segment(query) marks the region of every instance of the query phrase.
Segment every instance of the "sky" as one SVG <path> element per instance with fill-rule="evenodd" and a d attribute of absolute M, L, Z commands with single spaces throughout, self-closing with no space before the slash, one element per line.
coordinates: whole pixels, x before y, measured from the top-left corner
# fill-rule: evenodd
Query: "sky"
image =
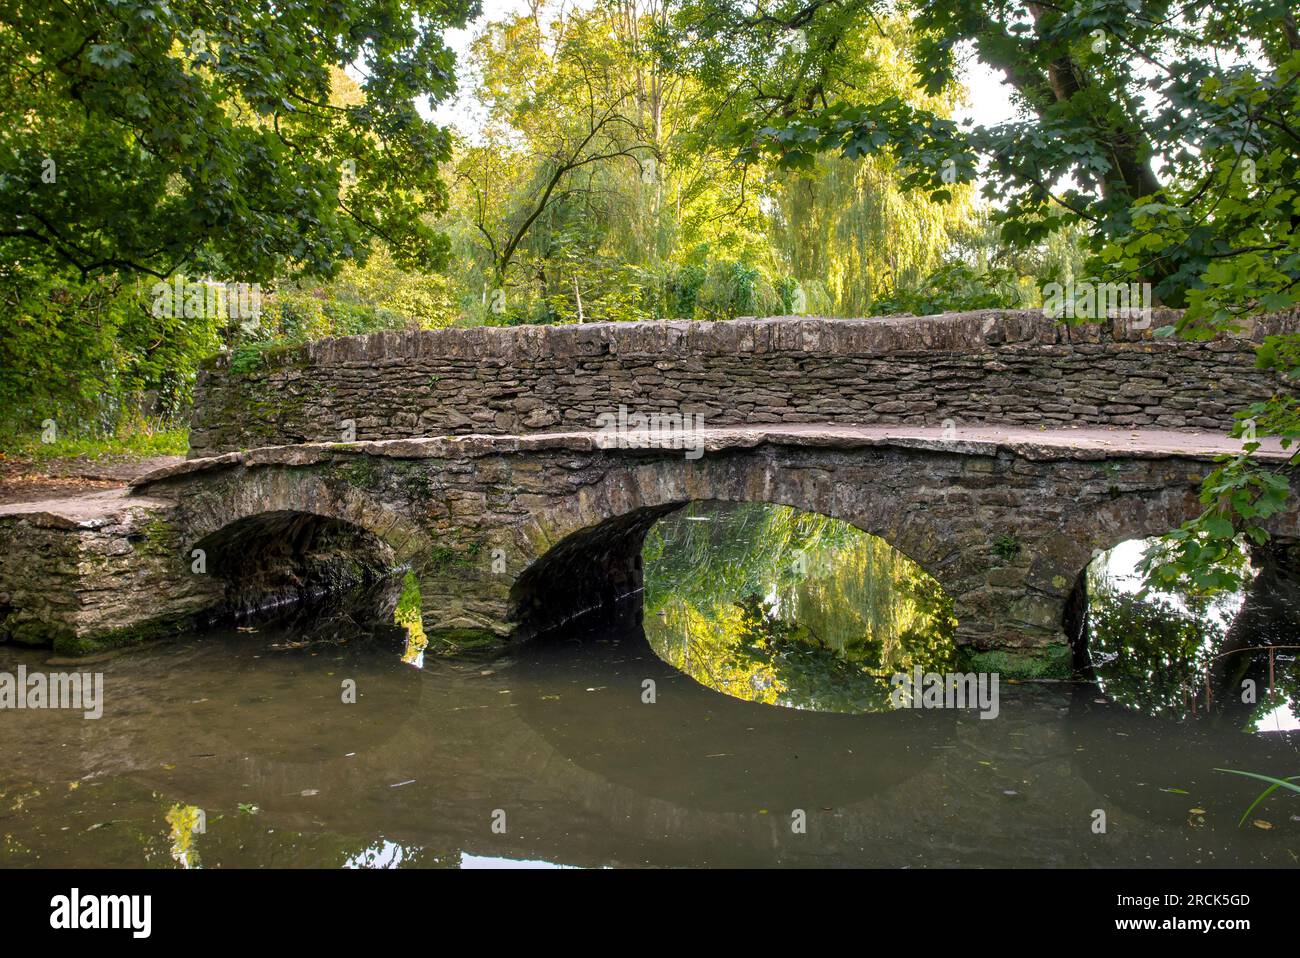
<path fill-rule="evenodd" d="M 442 124 L 453 125 L 464 135 L 473 139 L 482 122 L 469 94 L 473 80 L 465 74 L 469 44 L 484 23 L 528 10 L 525 0 L 483 0 L 483 15 L 466 29 L 446 31 L 445 40 L 457 55 L 457 71 L 461 94 L 454 100 L 443 103 L 435 110 L 424 108 L 422 112 Z M 991 125 L 1015 117 L 1015 111 L 1011 99 L 1011 88 L 999 73 L 981 63 L 972 56 L 965 56 L 967 67 L 963 78 L 969 88 L 968 105 L 957 112 L 956 119 Z"/>

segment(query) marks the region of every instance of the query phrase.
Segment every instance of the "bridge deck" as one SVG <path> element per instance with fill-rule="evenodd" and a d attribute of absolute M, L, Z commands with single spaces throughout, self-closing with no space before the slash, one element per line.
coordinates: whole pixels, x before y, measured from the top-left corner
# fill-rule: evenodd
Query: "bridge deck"
<path fill-rule="evenodd" d="M 853 426 L 801 423 L 756 425 L 650 432 L 630 430 L 620 435 L 627 449 L 659 449 L 702 448 L 705 453 L 770 444 L 788 446 L 825 446 L 847 449 L 869 446 L 889 446 L 990 456 L 1003 450 L 1028 459 L 1186 458 L 1207 459 L 1242 451 L 1242 442 L 1217 433 L 1146 429 L 1067 428 L 1049 429 L 990 426 L 959 427 L 951 430 L 929 427 L 897 426 Z M 438 458 L 451 456 L 475 458 L 505 453 L 550 450 L 590 451 L 620 438 L 593 430 L 515 435 L 477 434 L 339 443 L 311 443 L 265 447 L 182 462 L 146 474 L 130 484 L 134 490 L 168 478 L 237 465 L 304 465 L 339 451 L 398 459 Z M 1275 438 L 1263 439 L 1255 457 L 1271 461 L 1284 461 L 1290 455 Z"/>
<path fill-rule="evenodd" d="M 704 429 L 694 432 L 625 433 L 626 438 L 645 441 L 647 446 L 676 448 L 684 442 L 691 447 L 702 441 L 706 453 L 731 448 L 750 448 L 765 443 L 794 446 L 894 446 L 985 456 L 1003 450 L 1031 459 L 1163 458 L 1209 458 L 1241 451 L 1241 442 L 1216 433 L 1161 430 L 1067 429 L 1049 430 L 992 426 L 959 428 L 946 432 L 942 429 L 902 426 L 848 426 L 817 424 L 775 424 L 769 425 Z M 434 458 L 449 454 L 485 456 L 503 452 L 550 449 L 590 450 L 599 444 L 597 432 L 535 433 L 523 436 L 483 435 L 268 447 L 203 459 L 186 460 L 147 474 L 131 482 L 132 488 L 176 476 L 239 464 L 303 463 L 317 454 L 346 450 L 390 458 Z M 43 513 L 83 525 L 116 513 L 128 505 L 149 505 L 138 496 L 124 502 L 121 490 L 104 490 L 42 501 L 0 504 L 0 516 Z M 1289 455 L 1274 438 L 1263 440 L 1255 457 L 1271 461 L 1285 460 Z"/>

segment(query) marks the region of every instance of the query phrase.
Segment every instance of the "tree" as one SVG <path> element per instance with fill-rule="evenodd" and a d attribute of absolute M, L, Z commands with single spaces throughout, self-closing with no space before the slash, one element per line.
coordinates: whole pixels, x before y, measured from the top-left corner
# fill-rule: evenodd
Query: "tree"
<path fill-rule="evenodd" d="M 896 160 L 882 154 L 858 160 L 823 155 L 774 174 L 777 242 L 805 293 L 825 285 L 829 309 L 837 315 L 860 316 L 877 311 L 876 301 L 887 294 L 915 288 L 940 265 L 949 248 L 972 222 L 974 192 L 969 185 L 954 184 L 937 199 L 901 187 Z M 878 99 L 892 97 L 947 117 L 958 104 L 962 89 L 954 82 L 931 94 L 920 90 L 905 53 L 913 41 L 911 26 L 900 18 L 882 20 L 883 34 L 839 39 L 837 67 L 844 89 L 852 88 L 857 96 Z M 794 66 L 800 53 L 797 44 L 780 55 Z M 726 105 L 719 100 L 716 111 L 725 113 Z"/>
<path fill-rule="evenodd" d="M 1278 0 L 1244 0 L 1218 4 L 1097 0 L 1062 6 L 1046 3 L 910 0 L 913 33 L 909 59 L 926 94 L 939 93 L 956 76 L 958 51 L 967 47 L 1011 82 L 1028 117 L 1009 124 L 963 130 L 931 107 L 853 81 L 851 45 L 889 36 L 884 0 L 793 0 L 756 7 L 742 0 L 687 0 L 672 22 L 679 66 L 726 89 L 730 135 L 743 160 L 772 155 L 786 168 L 810 168 L 817 153 L 834 150 L 849 158 L 887 154 L 899 161 L 904 184 L 946 198 L 954 182 L 973 180 L 981 159 L 987 162 L 985 195 L 1000 201 L 1003 238 L 1014 244 L 1039 239 L 1065 223 L 1087 223 L 1100 266 L 1151 279 L 1165 304 L 1193 306 L 1192 322 L 1205 311 L 1205 297 L 1192 291 L 1222 285 L 1242 265 L 1254 278 L 1228 298 L 1242 308 L 1279 308 L 1297 300 L 1292 218 L 1286 177 L 1294 173 L 1296 133 L 1289 119 L 1296 105 L 1297 37 L 1293 15 Z M 1224 200 L 1243 185 L 1258 187 L 1245 210 L 1222 209 Z M 1243 245 L 1237 232 L 1262 227 L 1269 235 Z M 1272 263 L 1249 266 L 1255 253 Z"/>
<path fill-rule="evenodd" d="M 603 19 L 560 12 L 544 24 L 540 1 L 529 13 L 494 25 L 477 39 L 474 53 L 485 82 L 480 94 L 488 109 L 487 143 L 469 149 L 457 172 L 471 187 L 474 225 L 490 259 L 494 290 L 504 290 L 511 266 L 540 219 L 567 202 L 584 201 L 601 193 L 596 180 L 603 166 L 617 162 L 629 164 L 639 172 L 654 165 L 652 132 L 639 108 L 640 97 Z M 503 196 L 511 164 L 529 171 L 526 181 Z"/>
<path fill-rule="evenodd" d="M 180 270 L 260 282 L 295 268 L 329 276 L 347 259 L 362 258 L 375 238 L 383 238 L 401 262 L 432 268 L 444 261 L 447 245 L 422 219 L 446 199 L 438 170 L 451 154 L 448 134 L 416 112 L 417 98 L 439 100 L 454 89 L 453 56 L 440 37 L 445 28 L 463 26 L 477 0 L 319 0 L 290 4 L 237 0 L 214 4 L 192 0 L 0 0 L 0 55 L 5 73 L 0 104 L 0 256 L 72 271 L 79 279 L 119 272 L 165 278 Z M 330 101 L 338 70 L 360 69 L 364 97 L 342 106 Z"/>
<path fill-rule="evenodd" d="M 459 156 L 456 200 L 471 212 L 470 229 L 457 235 L 474 243 L 475 279 L 501 308 L 505 298 L 496 291 L 510 285 L 508 321 L 672 317 L 722 318 L 742 314 L 806 311 L 861 315 L 876 293 L 917 281 L 937 266 L 945 246 L 970 215 L 971 188 L 954 185 L 955 202 L 899 193 L 894 162 L 883 157 L 866 165 L 828 161 L 808 170 L 778 171 L 765 161 L 739 165 L 720 118 L 737 110 L 727 89 L 678 69 L 676 48 L 663 42 L 674 6 L 661 0 L 601 0 L 580 13 L 556 13 L 539 1 L 524 14 L 488 26 L 475 45 L 478 90 L 490 124 Z M 956 84 L 932 97 L 920 93 L 895 44 L 846 44 L 845 78 L 862 90 L 888 90 L 946 113 L 955 102 Z M 906 22 L 893 21 L 899 44 L 907 42 Z"/>

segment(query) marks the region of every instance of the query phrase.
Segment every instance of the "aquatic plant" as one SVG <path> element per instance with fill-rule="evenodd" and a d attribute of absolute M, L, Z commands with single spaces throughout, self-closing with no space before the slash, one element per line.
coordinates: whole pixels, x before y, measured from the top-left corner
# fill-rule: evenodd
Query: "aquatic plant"
<path fill-rule="evenodd" d="M 1300 794 L 1300 785 L 1294 784 L 1300 780 L 1300 775 L 1290 776 L 1286 779 L 1282 779 L 1260 773 L 1231 769 L 1215 768 L 1214 771 L 1237 775 L 1269 783 L 1268 787 L 1263 790 L 1245 810 L 1238 822 L 1238 827 L 1242 826 L 1250 814 L 1266 799 L 1280 787 Z"/>

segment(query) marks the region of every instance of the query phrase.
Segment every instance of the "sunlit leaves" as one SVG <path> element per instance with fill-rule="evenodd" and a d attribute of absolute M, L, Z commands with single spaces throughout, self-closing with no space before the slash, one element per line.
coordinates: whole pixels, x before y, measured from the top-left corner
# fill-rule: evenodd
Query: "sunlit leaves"
<path fill-rule="evenodd" d="M 1165 589 L 1174 588 L 1207 595 L 1241 587 L 1247 577 L 1246 543 L 1261 545 L 1269 538 L 1263 523 L 1284 508 L 1291 490 L 1286 470 L 1262 468 L 1251 457 L 1259 442 L 1246 442 L 1242 454 L 1226 459 L 1204 479 L 1200 500 L 1207 506 L 1203 514 L 1174 530 L 1144 556 L 1142 567 L 1150 587 Z"/>

